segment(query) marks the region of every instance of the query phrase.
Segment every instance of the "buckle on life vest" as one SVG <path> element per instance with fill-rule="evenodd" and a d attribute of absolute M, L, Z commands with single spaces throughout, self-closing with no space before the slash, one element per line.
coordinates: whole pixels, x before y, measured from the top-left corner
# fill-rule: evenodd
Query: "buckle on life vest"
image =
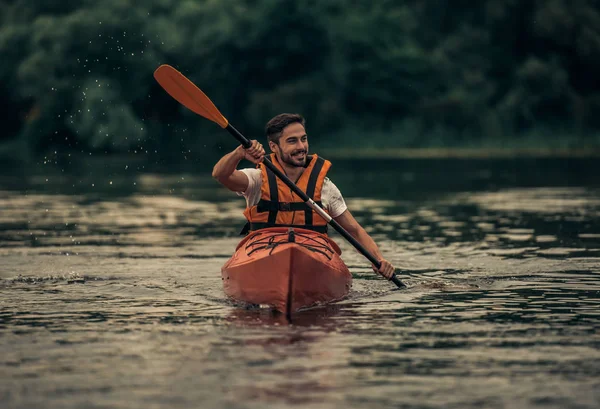
<path fill-rule="evenodd" d="M 281 202 L 280 205 L 280 210 L 283 211 L 291 211 L 291 204 L 288 202 Z"/>

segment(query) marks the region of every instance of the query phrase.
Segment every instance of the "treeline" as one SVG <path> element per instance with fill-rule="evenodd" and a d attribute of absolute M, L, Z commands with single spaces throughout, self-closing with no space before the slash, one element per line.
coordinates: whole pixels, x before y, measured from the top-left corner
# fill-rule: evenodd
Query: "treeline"
<path fill-rule="evenodd" d="M 569 144 L 598 144 L 600 124 L 600 1 L 594 0 L 396 0 L 312 0 L 303 1 L 275 0 L 105 0 L 6 0 L 0 3 L 0 104 L 3 122 L 0 143 L 23 155 L 58 150 L 65 152 L 136 152 L 160 158 L 214 157 L 225 138 L 216 126 L 189 113 L 164 93 L 151 76 L 155 68 L 162 63 L 173 64 L 203 89 L 237 128 L 249 136 L 261 138 L 265 121 L 279 112 L 302 112 L 307 118 L 311 140 L 326 144 L 367 144 L 385 147 L 445 146 L 470 144 L 486 138 L 508 143 L 517 136 L 535 132 L 544 138 L 561 138 Z"/>

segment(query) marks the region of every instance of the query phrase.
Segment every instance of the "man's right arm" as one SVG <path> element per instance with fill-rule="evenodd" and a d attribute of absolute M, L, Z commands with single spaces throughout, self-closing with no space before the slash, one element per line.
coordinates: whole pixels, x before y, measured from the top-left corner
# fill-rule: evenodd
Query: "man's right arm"
<path fill-rule="evenodd" d="M 236 169 L 240 161 L 245 158 L 256 164 L 262 162 L 265 153 L 262 145 L 254 139 L 250 148 L 245 149 L 240 145 L 235 150 L 221 158 L 216 164 L 213 169 L 212 176 L 223 185 L 232 191 L 237 192 L 245 192 L 248 186 L 249 180 L 245 173 Z"/>

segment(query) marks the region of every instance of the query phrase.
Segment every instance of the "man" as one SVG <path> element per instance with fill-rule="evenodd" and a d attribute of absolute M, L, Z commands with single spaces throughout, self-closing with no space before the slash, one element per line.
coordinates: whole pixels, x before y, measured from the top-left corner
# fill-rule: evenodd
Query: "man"
<path fill-rule="evenodd" d="M 308 144 L 304 118 L 297 114 L 284 113 L 274 117 L 266 124 L 266 133 L 269 145 L 272 152 L 271 161 L 315 201 L 319 203 L 319 197 L 323 209 L 381 262 L 381 267 L 376 271 L 388 280 L 394 274 L 394 268 L 391 263 L 384 259 L 377 245 L 350 213 L 339 190 L 325 175 L 331 164 L 316 155 L 308 156 Z M 254 140 L 249 148 L 245 149 L 240 145 L 235 150 L 221 158 L 214 167 L 212 175 L 215 179 L 232 191 L 246 198 L 247 207 L 244 213 L 249 222 L 250 230 L 255 230 L 276 225 L 296 226 L 324 232 L 327 224 L 321 217 L 314 213 L 295 195 L 262 164 L 265 154 L 262 144 Z M 244 158 L 260 167 L 237 170 L 237 166 Z"/>

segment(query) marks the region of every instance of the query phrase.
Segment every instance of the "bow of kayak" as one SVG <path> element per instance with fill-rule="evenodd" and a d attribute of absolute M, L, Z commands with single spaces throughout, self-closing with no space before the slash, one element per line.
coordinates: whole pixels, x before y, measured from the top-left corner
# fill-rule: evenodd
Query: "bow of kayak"
<path fill-rule="evenodd" d="M 268 305 L 281 312 L 289 313 L 313 306 L 334 302 L 347 296 L 351 286 L 352 277 L 347 267 L 340 257 L 341 252 L 338 246 L 325 235 L 305 229 L 269 228 L 253 232 L 238 244 L 236 251 L 222 268 L 222 279 L 225 293 L 234 300 L 252 304 Z"/>

